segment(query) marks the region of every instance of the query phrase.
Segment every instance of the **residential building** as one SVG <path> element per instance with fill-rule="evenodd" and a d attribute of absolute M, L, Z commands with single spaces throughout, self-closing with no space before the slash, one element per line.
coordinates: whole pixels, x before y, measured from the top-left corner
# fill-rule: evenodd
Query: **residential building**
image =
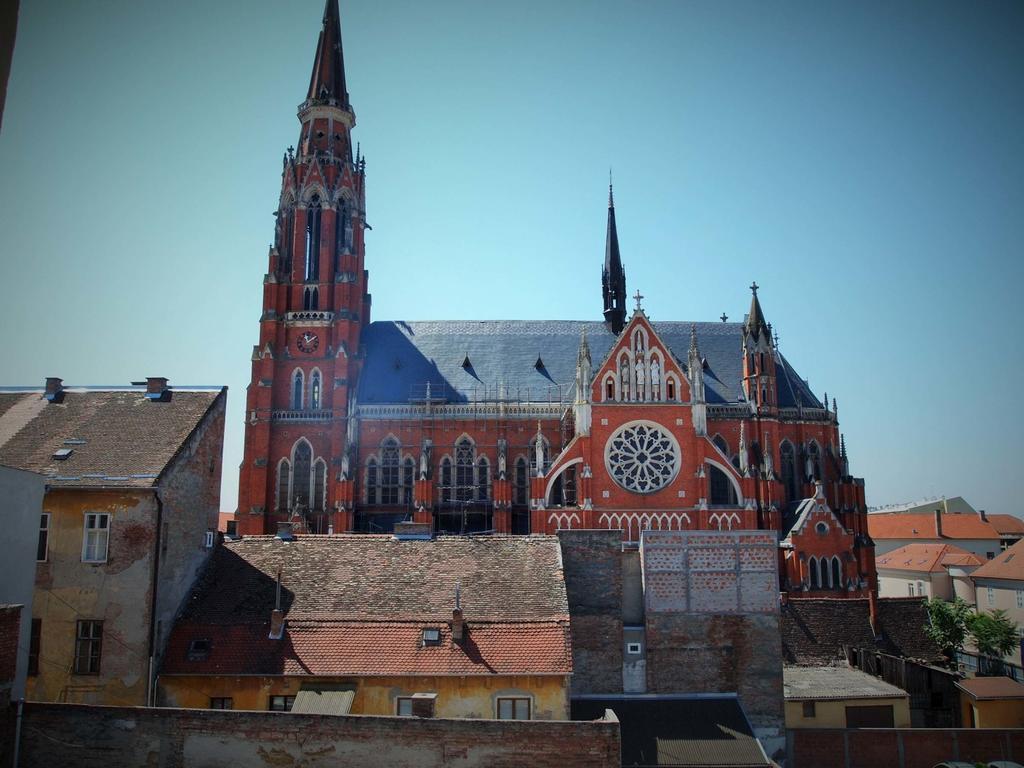
<path fill-rule="evenodd" d="M 914 596 L 947 600 L 959 597 L 971 604 L 975 602 L 974 584 L 970 577 L 972 572 L 986 561 L 975 554 L 951 544 L 914 543 L 875 557 L 880 597 L 893 597 Z"/>
<path fill-rule="evenodd" d="M 784 673 L 786 728 L 856 728 L 867 727 L 896 728 L 911 727 L 910 697 L 907 692 L 874 676 L 845 666 L 827 667 L 806 667 L 786 666 Z"/>
<path fill-rule="evenodd" d="M 839 561 L 843 596 L 864 596 L 875 587 L 873 549 L 867 530 L 863 480 L 852 475 L 834 400 L 817 397 L 780 349 L 753 283 L 746 316 L 741 322 L 653 321 L 642 307 L 639 290 L 630 315 L 614 205 L 609 188 L 604 261 L 593 321 L 372 322 L 366 253 L 365 158 L 353 149 L 354 112 L 348 95 L 337 0 L 327 0 L 308 91 L 298 111 L 300 139 L 284 156 L 277 222 L 263 283 L 259 338 L 253 349 L 236 522 L 239 534 L 272 534 L 281 520 L 296 523 L 307 532 L 385 531 L 410 516 L 440 532 L 550 533 L 575 527 L 614 530 L 634 546 L 643 530 L 781 530 L 785 507 L 821 494 L 834 519 L 827 532 L 816 534 L 814 556 Z M 803 595 L 796 559 L 781 574 L 783 588 Z"/>
<path fill-rule="evenodd" d="M 1018 625 L 1022 640 L 1021 646 L 1024 646 L 1024 541 L 1019 541 L 1008 549 L 975 570 L 971 575 L 976 595 L 976 606 L 979 611 L 991 612 L 996 609 L 1003 609 L 1009 618 Z M 1020 647 L 1007 655 L 1006 660 L 1020 665 L 1024 656 Z"/>
<path fill-rule="evenodd" d="M 46 489 L 31 551 L 37 554 L 31 624 L 34 666 L 28 679 L 27 696 L 31 700 L 142 705 L 149 701 L 151 673 L 176 613 L 214 545 L 219 501 L 226 389 L 170 387 L 165 378 L 152 377 L 139 386 L 100 389 L 65 387 L 59 378 L 48 379 L 44 390 L 0 391 L 0 463 L 37 473 L 45 477 Z"/>
<path fill-rule="evenodd" d="M 1003 675 L 993 677 L 976 677 L 960 681 L 956 684 L 962 692 L 963 722 L 970 727 L 979 728 L 1024 728 L 1024 685 Z"/>
<path fill-rule="evenodd" d="M 951 544 L 977 555 L 983 559 L 992 559 L 1001 549 L 1002 534 L 988 520 L 979 514 L 963 513 L 944 513 L 938 508 L 929 513 L 873 513 L 867 516 L 867 530 L 874 543 L 876 557 L 912 543 Z"/>
<path fill-rule="evenodd" d="M 3 500 L 3 537 L 6 547 L 5 555 L 0 562 L 0 707 L 25 696 L 26 676 L 30 668 L 34 668 L 37 658 L 32 653 L 33 629 L 32 614 L 35 568 L 38 548 L 45 546 L 45 530 L 46 516 L 42 515 L 42 503 L 45 487 L 42 475 L 0 465 L 0 496 Z M 8 404 L 0 396 L 0 426 L 3 411 Z"/>
<path fill-rule="evenodd" d="M 916 502 L 883 506 L 869 510 L 869 516 L 880 515 L 909 514 L 923 515 L 934 514 L 937 509 L 942 515 L 964 515 L 980 517 L 982 521 L 991 524 L 1001 538 L 1001 548 L 1005 549 L 1024 537 L 1024 521 L 1019 517 L 1008 514 L 989 514 L 984 510 L 977 510 L 961 496 L 920 500 Z"/>
<path fill-rule="evenodd" d="M 432 540 L 428 527 L 410 524 L 391 535 L 293 535 L 285 529 L 281 537 L 249 536 L 222 544 L 174 628 L 160 674 L 161 701 L 169 706 L 467 718 L 568 720 L 572 656 L 567 599 L 558 540 L 554 537 L 444 537 Z"/>
<path fill-rule="evenodd" d="M 1004 514 L 987 514 L 982 511 L 982 515 L 988 520 L 1000 535 L 1001 539 L 1001 549 L 1006 550 L 1011 546 L 1024 538 L 1024 521 L 1014 515 Z"/>

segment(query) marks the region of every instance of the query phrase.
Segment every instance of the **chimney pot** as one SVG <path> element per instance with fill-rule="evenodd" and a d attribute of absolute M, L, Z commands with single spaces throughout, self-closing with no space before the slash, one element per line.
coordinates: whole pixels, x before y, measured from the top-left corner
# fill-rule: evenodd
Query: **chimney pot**
<path fill-rule="evenodd" d="M 937 538 L 942 538 L 943 535 L 942 530 L 942 514 L 941 510 L 937 509 L 934 512 L 935 534 Z"/>
<path fill-rule="evenodd" d="M 170 399 L 170 391 L 168 385 L 168 379 L 165 377 L 147 377 L 146 382 L 146 397 L 151 400 L 156 401 L 165 401 Z"/>
<path fill-rule="evenodd" d="M 62 379 L 58 377 L 47 377 L 45 387 L 45 398 L 51 402 L 61 402 L 63 398 L 63 392 Z"/>

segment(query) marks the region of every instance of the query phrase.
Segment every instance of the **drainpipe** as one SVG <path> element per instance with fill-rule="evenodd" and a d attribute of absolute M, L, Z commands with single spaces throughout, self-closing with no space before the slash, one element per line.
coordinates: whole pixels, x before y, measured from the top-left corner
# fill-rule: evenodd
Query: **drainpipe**
<path fill-rule="evenodd" d="M 16 724 L 14 737 L 13 754 L 13 760 L 12 764 L 13 768 L 18 768 L 19 763 L 20 743 L 21 728 L 23 715 L 24 697 L 18 699 L 17 705 Z"/>
<path fill-rule="evenodd" d="M 154 676 L 156 641 L 156 618 L 159 576 L 160 556 L 162 544 L 163 504 L 158 488 L 154 488 L 154 497 L 156 501 L 157 514 L 156 519 L 156 533 L 154 544 L 149 632 L 148 657 L 148 664 L 146 684 L 146 707 L 154 707 Z"/>

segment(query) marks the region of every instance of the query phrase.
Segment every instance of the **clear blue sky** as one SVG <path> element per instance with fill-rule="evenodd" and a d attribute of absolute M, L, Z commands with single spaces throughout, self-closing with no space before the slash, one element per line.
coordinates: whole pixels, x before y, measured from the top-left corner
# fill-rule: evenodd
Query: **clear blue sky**
<path fill-rule="evenodd" d="M 818 394 L 836 395 L 854 473 L 865 477 L 869 504 L 962 494 L 978 508 L 1018 514 L 1021 417 L 1024 208 L 1024 4 L 987 2 L 523 2 L 342 1 L 342 18 L 349 91 L 359 120 L 355 133 L 368 159 L 368 265 L 376 319 L 599 319 L 608 166 L 614 166 L 619 233 L 630 293 L 640 287 L 652 319 L 742 318 L 754 279 L 783 351 Z M 322 0 L 283 3 L 23 0 L 0 146 L 0 256 L 3 262 L 0 384 L 39 384 L 50 374 L 72 383 L 121 384 L 149 375 L 167 375 L 173 383 L 230 385 L 223 509 L 234 509 L 243 429 L 242 414 L 285 148 L 297 139 L 296 107 L 305 95 L 322 9 Z"/>

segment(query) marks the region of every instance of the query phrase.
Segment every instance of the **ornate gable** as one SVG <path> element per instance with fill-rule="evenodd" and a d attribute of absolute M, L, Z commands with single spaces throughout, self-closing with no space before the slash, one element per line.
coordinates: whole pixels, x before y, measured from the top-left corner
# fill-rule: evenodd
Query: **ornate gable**
<path fill-rule="evenodd" d="M 686 375 L 667 344 L 660 338 L 642 309 L 638 307 L 606 356 L 593 379 L 591 394 L 593 403 L 610 402 L 686 402 L 690 400 L 690 387 Z"/>

